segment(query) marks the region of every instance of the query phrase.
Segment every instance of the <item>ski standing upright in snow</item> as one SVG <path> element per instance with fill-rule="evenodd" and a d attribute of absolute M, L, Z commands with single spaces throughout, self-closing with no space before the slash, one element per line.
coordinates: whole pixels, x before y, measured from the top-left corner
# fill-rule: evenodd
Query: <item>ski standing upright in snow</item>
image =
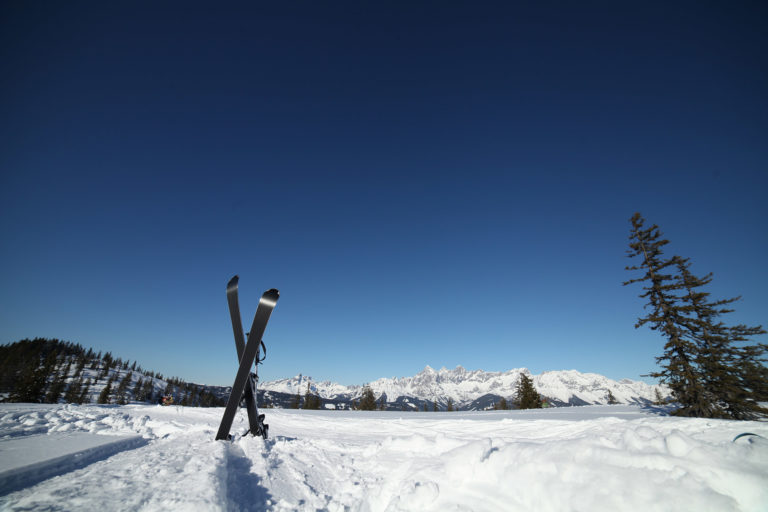
<path fill-rule="evenodd" d="M 268 425 L 264 424 L 264 415 L 258 413 L 256 401 L 256 384 L 258 377 L 256 373 L 251 372 L 251 367 L 259 362 L 259 350 L 263 345 L 262 338 L 271 314 L 279 298 L 279 292 L 275 289 L 270 289 L 263 294 L 259 302 L 248 338 L 245 343 L 239 308 L 238 297 L 238 276 L 234 276 L 227 285 L 227 297 L 238 356 L 240 364 L 235 379 L 216 438 L 218 440 L 230 440 L 230 431 L 236 412 L 244 397 L 249 420 L 249 432 L 253 435 L 261 435 L 265 440 L 268 435 Z"/>

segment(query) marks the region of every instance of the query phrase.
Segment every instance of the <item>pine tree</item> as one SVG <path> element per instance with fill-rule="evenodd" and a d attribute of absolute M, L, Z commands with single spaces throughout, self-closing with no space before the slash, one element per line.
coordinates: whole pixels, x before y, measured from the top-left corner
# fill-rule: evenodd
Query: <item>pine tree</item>
<path fill-rule="evenodd" d="M 614 405 L 618 403 L 618 402 L 610 389 L 607 392 L 606 400 L 609 405 Z"/>
<path fill-rule="evenodd" d="M 289 404 L 289 408 L 294 409 L 300 409 L 301 397 L 299 393 L 297 393 L 292 399 L 290 403 Z"/>
<path fill-rule="evenodd" d="M 90 378 L 88 378 L 82 388 L 81 393 L 77 401 L 78 404 L 90 403 L 89 393 L 89 389 L 92 383 Z"/>
<path fill-rule="evenodd" d="M 124 406 L 127 402 L 127 393 L 132 377 L 132 373 L 129 372 L 122 378 L 115 393 L 116 403 Z"/>
<path fill-rule="evenodd" d="M 541 398 L 534 386 L 532 379 L 522 372 L 517 385 L 516 394 L 516 404 L 519 409 L 541 408 L 542 406 Z"/>
<path fill-rule="evenodd" d="M 78 400 L 79 400 L 82 388 L 82 373 L 78 377 L 77 373 L 70 383 L 65 394 L 64 399 L 65 403 L 79 403 Z"/>
<path fill-rule="evenodd" d="M 363 389 L 361 398 L 359 406 L 360 410 L 366 410 L 371 411 L 376 410 L 376 400 L 373 392 L 367 384 Z"/>
<path fill-rule="evenodd" d="M 660 406 L 665 404 L 666 402 L 662 396 L 660 391 L 657 387 L 654 390 L 654 405 Z"/>
<path fill-rule="evenodd" d="M 144 383 L 142 388 L 141 395 L 141 401 L 145 401 L 154 402 L 154 386 L 152 378 L 148 378 Z"/>
<path fill-rule="evenodd" d="M 453 412 L 454 410 L 454 404 L 452 398 L 448 398 L 448 400 L 446 410 L 449 412 Z"/>
<path fill-rule="evenodd" d="M 63 392 L 66 385 L 66 378 L 69 372 L 71 365 L 69 361 L 65 368 L 59 372 L 55 372 L 55 376 L 52 383 L 45 398 L 45 403 L 57 403 Z"/>
<path fill-rule="evenodd" d="M 436 401 L 433 401 L 433 412 L 438 412 L 439 410 L 438 406 Z"/>
<path fill-rule="evenodd" d="M 507 400 L 503 397 L 501 397 L 499 401 L 500 402 L 495 403 L 494 406 L 494 410 L 506 410 L 508 409 L 508 405 Z"/>
<path fill-rule="evenodd" d="M 626 269 L 646 271 L 643 276 L 623 283 L 647 282 L 641 297 L 648 298 L 652 312 L 638 320 L 637 327 L 648 323 L 652 330 L 659 330 L 667 339 L 663 355 L 655 359 L 662 364 L 662 371 L 649 374 L 668 384 L 675 400 L 682 406 L 673 413 L 685 416 L 743 419 L 753 419 L 765 411 L 757 404 L 765 394 L 768 385 L 763 377 L 768 373 L 764 365 L 768 345 L 762 344 L 746 345 L 750 337 L 766 333 L 761 326 L 751 327 L 740 325 L 729 327 L 719 320 L 720 316 L 733 311 L 725 306 L 737 301 L 739 297 L 720 300 L 711 300 L 708 293 L 700 290 L 712 281 L 712 273 L 697 278 L 690 270 L 690 259 L 677 256 L 663 260 L 661 247 L 669 242 L 661 239 L 657 225 L 643 230 L 644 219 L 637 212 L 632 218 L 629 257 L 642 257 L 642 264 Z M 677 270 L 675 274 L 666 273 L 672 266 Z"/>
<path fill-rule="evenodd" d="M 311 390 L 310 384 L 308 381 L 307 386 L 307 390 L 305 396 L 304 405 L 304 409 L 311 409 L 315 410 L 320 409 L 320 399 L 318 395 L 313 394 Z"/>
<path fill-rule="evenodd" d="M 40 352 L 33 352 L 29 357 L 27 364 L 15 386 L 9 398 L 10 402 L 20 402 L 39 403 L 43 400 L 47 375 L 46 366 L 39 364 L 40 360 Z"/>
<path fill-rule="evenodd" d="M 136 382 L 132 391 L 133 396 L 135 401 L 143 401 L 142 392 L 144 382 L 142 377 L 139 377 L 139 378 Z"/>
<path fill-rule="evenodd" d="M 642 228 L 645 221 L 638 212 L 631 219 L 632 226 L 628 254 L 628 258 L 641 257 L 640 265 L 626 267 L 627 270 L 645 272 L 641 277 L 628 280 L 622 284 L 627 285 L 639 282 L 647 283 L 640 297 L 648 300 L 652 310 L 635 324 L 636 329 L 648 323 L 652 330 L 661 332 L 667 340 L 663 355 L 656 358 L 656 362 L 661 365 L 662 371 L 649 373 L 651 377 L 658 378 L 667 383 L 676 399 L 683 407 L 677 411 L 679 415 L 697 416 L 705 414 L 709 408 L 695 363 L 697 352 L 695 344 L 685 337 L 683 329 L 685 309 L 681 305 L 676 292 L 683 287 L 667 269 L 679 263 L 680 257 L 662 258 L 663 248 L 670 241 L 662 239 L 658 226 L 654 225 L 646 229 Z"/>
<path fill-rule="evenodd" d="M 112 388 L 113 376 L 111 376 L 107 382 L 106 385 L 102 390 L 97 400 L 97 404 L 106 404 L 110 403 L 110 396 L 112 392 Z"/>

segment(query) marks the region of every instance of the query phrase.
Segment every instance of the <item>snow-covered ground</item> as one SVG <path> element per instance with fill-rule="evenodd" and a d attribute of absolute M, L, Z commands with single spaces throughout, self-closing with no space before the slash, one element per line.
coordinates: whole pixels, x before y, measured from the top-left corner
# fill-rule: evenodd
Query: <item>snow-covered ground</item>
<path fill-rule="evenodd" d="M 237 437 L 233 442 L 213 441 L 222 410 L 138 405 L 121 406 L 0 404 L 0 510 L 233 510 L 426 511 L 430 510 L 547 511 L 768 511 L 768 440 L 750 435 L 731 442 L 737 435 L 748 431 L 768 438 L 768 423 L 674 418 L 654 410 L 625 405 L 577 407 L 527 411 L 396 413 L 392 412 L 265 410 L 272 438 Z M 243 410 L 236 419 L 234 431 L 245 431 L 247 421 Z"/>

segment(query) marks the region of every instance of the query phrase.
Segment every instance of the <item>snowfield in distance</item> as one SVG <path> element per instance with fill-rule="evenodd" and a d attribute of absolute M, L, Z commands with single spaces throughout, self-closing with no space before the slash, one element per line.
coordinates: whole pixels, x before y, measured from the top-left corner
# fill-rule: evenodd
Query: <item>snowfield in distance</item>
<path fill-rule="evenodd" d="M 661 410 L 625 405 L 482 412 L 397 412 L 265 410 L 272 437 L 266 442 L 260 438 L 236 436 L 233 442 L 213 441 L 223 409 L 212 409 L 134 405 L 127 406 L 0 404 L 0 509 L 10 511 L 30 510 L 255 511 L 327 510 L 332 511 L 645 511 L 767 511 L 768 503 L 768 423 L 666 417 Z M 248 422 L 243 408 L 236 417 L 233 432 L 245 432 Z M 46 447 L 52 443 L 72 447 L 46 457 Z M 17 455 L 29 449 L 29 464 Z M 758 433 L 732 441 L 739 433 Z"/>
<path fill-rule="evenodd" d="M 377 401 L 384 393 L 390 403 L 400 397 L 424 400 L 444 406 L 450 398 L 454 405 L 463 409 L 478 409 L 477 404 L 471 403 L 486 395 L 492 394 L 510 400 L 514 398 L 521 373 L 530 376 L 537 391 L 549 400 L 557 400 L 560 404 L 589 405 L 608 404 L 608 392 L 612 393 L 617 403 L 641 405 L 654 402 L 656 389 L 664 397 L 669 397 L 669 389 L 665 386 L 652 386 L 644 382 L 627 379 L 616 381 L 595 373 L 584 373 L 573 370 L 548 371 L 534 376 L 525 368 L 512 369 L 504 372 L 489 372 L 481 370 L 467 370 L 460 365 L 450 370 L 442 367 L 439 371 L 427 366 L 414 376 L 395 378 L 381 378 L 369 383 Z M 259 383 L 259 390 L 304 395 L 309 384 L 310 389 L 325 399 L 351 399 L 360 397 L 363 387 L 358 385 L 347 386 L 328 381 L 316 382 L 309 376 L 296 375 L 295 377 Z"/>

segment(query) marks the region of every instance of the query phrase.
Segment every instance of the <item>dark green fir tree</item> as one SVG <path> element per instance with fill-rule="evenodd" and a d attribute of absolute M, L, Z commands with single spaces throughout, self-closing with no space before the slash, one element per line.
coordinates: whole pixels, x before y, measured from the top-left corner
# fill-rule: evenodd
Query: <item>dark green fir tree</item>
<path fill-rule="evenodd" d="M 639 258 L 639 264 L 625 267 L 630 271 L 641 271 L 641 276 L 622 283 L 626 285 L 643 282 L 641 298 L 648 300 L 650 311 L 635 324 L 635 329 L 647 324 L 651 330 L 660 332 L 666 340 L 663 354 L 655 359 L 662 371 L 649 373 L 653 377 L 658 378 L 669 386 L 674 397 L 682 406 L 678 411 L 679 415 L 694 416 L 705 415 L 708 407 L 702 383 L 696 367 L 697 347 L 690 339 L 686 338 L 683 328 L 685 311 L 676 293 L 683 287 L 673 272 L 680 259 L 676 256 L 663 258 L 663 247 L 670 242 L 662 237 L 658 226 L 644 227 L 645 220 L 637 212 L 630 220 L 632 224 L 628 254 L 630 258 Z"/>
<path fill-rule="evenodd" d="M 669 242 L 662 239 L 657 225 L 643 228 L 644 220 L 637 212 L 631 219 L 631 227 L 629 256 L 640 258 L 640 264 L 626 269 L 643 272 L 640 277 L 627 281 L 624 285 L 639 282 L 644 283 L 642 298 L 647 299 L 650 312 L 639 319 L 636 328 L 646 324 L 663 335 L 666 340 L 663 354 L 656 359 L 662 370 L 650 374 L 670 386 L 674 400 L 681 406 L 673 413 L 678 415 L 714 418 L 754 419 L 765 412 L 758 404 L 765 390 L 765 355 L 768 348 L 765 344 L 749 344 L 750 337 L 766 333 L 760 326 L 750 327 L 744 325 L 728 326 L 720 320 L 720 316 L 734 311 L 727 306 L 740 298 L 714 300 L 702 288 L 712 282 L 712 273 L 699 278 L 690 271 L 690 259 L 677 256 L 663 259 L 661 247 Z"/>
<path fill-rule="evenodd" d="M 359 407 L 360 410 L 366 410 L 371 411 L 376 410 L 376 400 L 373 391 L 368 385 L 364 386 L 360 400 Z"/>
<path fill-rule="evenodd" d="M 114 377 L 111 376 L 102 390 L 99 395 L 97 401 L 98 404 L 110 404 L 110 396 L 112 392 L 112 385 Z"/>
<path fill-rule="evenodd" d="M 524 373 L 521 373 L 517 384 L 515 400 L 517 407 L 521 409 L 541 408 L 542 406 L 541 398 L 534 386 L 532 379 Z"/>

